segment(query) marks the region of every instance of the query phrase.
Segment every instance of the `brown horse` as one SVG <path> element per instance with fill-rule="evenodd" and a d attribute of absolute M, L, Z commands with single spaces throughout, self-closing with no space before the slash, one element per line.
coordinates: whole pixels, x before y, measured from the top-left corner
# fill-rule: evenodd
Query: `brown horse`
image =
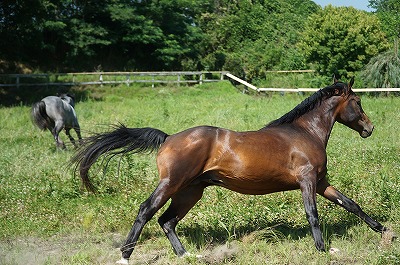
<path fill-rule="evenodd" d="M 205 188 L 214 185 L 245 194 L 264 194 L 297 189 L 301 190 L 307 219 L 310 225 L 316 248 L 320 251 L 326 251 L 319 224 L 316 202 L 317 193 L 358 216 L 377 232 L 383 232 L 387 229 L 363 212 L 358 205 L 331 186 L 326 178 L 327 168 L 327 160 L 326 147 L 333 125 L 337 121 L 356 131 L 364 138 L 370 136 L 374 127 L 362 109 L 360 99 L 351 89 L 354 79 L 347 84 L 335 80 L 333 85 L 320 90 L 309 97 L 288 113 L 257 131 L 239 132 L 208 126 L 202 126 L 191 128 L 173 135 L 169 135 L 159 130 L 151 128 L 128 128 L 122 125 L 117 126 L 114 131 L 94 135 L 86 140 L 86 144 L 71 160 L 78 165 L 83 184 L 90 190 L 95 190 L 88 178 L 88 172 L 90 168 L 100 156 L 104 155 L 110 159 L 114 155 L 132 152 L 137 153 L 158 149 L 157 162 L 160 180 L 158 186 L 147 200 L 141 204 L 139 212 L 125 243 L 121 248 L 123 258 L 118 262 L 126 265 L 144 226 L 165 203 L 171 199 L 171 204 L 158 220 L 177 255 L 182 256 L 188 254 L 178 238 L 175 229 L 178 222 L 182 219 L 201 197 Z"/>

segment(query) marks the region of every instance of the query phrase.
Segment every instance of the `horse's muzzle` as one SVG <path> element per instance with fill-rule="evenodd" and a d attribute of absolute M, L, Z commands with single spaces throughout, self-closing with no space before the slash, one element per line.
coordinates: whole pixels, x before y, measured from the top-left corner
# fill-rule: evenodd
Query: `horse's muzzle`
<path fill-rule="evenodd" d="M 371 124 L 370 128 L 364 128 L 360 134 L 360 135 L 362 138 L 366 138 L 370 136 L 372 133 L 374 129 L 374 126 L 372 125 Z"/>

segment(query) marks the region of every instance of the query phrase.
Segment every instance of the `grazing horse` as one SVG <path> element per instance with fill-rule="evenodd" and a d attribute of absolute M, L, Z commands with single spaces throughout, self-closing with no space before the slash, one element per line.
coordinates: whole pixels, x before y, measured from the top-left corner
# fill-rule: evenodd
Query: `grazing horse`
<path fill-rule="evenodd" d="M 387 229 L 367 215 L 357 204 L 330 185 L 326 177 L 327 169 L 327 159 L 326 148 L 333 125 L 336 121 L 356 131 L 364 138 L 370 136 L 374 127 L 362 108 L 360 98 L 351 90 L 354 78 L 348 84 L 339 82 L 335 79 L 334 84 L 320 90 L 309 97 L 285 115 L 256 131 L 239 132 L 211 126 L 199 126 L 171 135 L 154 128 L 128 128 L 121 124 L 112 131 L 96 134 L 88 138 L 84 145 L 72 159 L 80 173 L 84 185 L 91 191 L 95 190 L 88 177 L 89 169 L 102 154 L 109 159 L 116 155 L 130 152 L 137 153 L 158 149 L 157 164 L 160 180 L 157 187 L 147 200 L 140 205 L 139 212 L 125 243 L 121 248 L 122 258 L 118 263 L 127 264 L 144 226 L 165 203 L 171 199 L 170 207 L 159 217 L 158 221 L 178 256 L 189 255 L 176 235 L 175 227 L 202 196 L 204 189 L 209 186 L 220 186 L 239 193 L 259 195 L 290 190 L 300 189 L 307 217 L 317 250 L 325 252 L 325 246 L 319 223 L 316 202 L 317 193 L 361 218 L 375 231 L 382 233 Z"/>
<path fill-rule="evenodd" d="M 53 135 L 56 142 L 56 146 L 60 148 L 65 148 L 64 142 L 60 139 L 59 134 L 63 128 L 65 130 L 66 134 L 74 146 L 77 147 L 74 138 L 71 136 L 70 131 L 73 127 L 80 141 L 82 140 L 80 131 L 80 127 L 77 118 L 74 108 L 74 100 L 73 96 L 66 94 L 62 94 L 59 96 L 49 96 L 44 98 L 40 101 L 33 104 L 31 111 L 31 115 L 33 123 L 42 130 L 48 129 Z"/>

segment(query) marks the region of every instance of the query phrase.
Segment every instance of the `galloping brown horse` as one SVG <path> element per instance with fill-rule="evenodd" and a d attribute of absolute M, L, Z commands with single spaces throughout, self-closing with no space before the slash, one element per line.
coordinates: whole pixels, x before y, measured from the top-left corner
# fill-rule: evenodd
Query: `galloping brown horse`
<path fill-rule="evenodd" d="M 88 178 L 88 172 L 90 168 L 100 156 L 105 155 L 110 158 L 117 154 L 136 153 L 158 149 L 157 162 L 160 180 L 158 186 L 147 200 L 141 204 L 139 212 L 125 243 L 121 248 L 123 258 L 118 262 L 126 265 L 144 226 L 165 203 L 171 199 L 171 204 L 158 220 L 177 255 L 182 256 L 188 254 L 178 238 L 174 228 L 202 196 L 204 189 L 209 186 L 215 185 L 246 194 L 264 194 L 297 189 L 301 190 L 307 219 L 310 225 L 316 248 L 320 251 L 326 251 L 319 224 L 316 202 L 317 193 L 358 216 L 377 232 L 383 232 L 387 229 L 363 212 L 358 205 L 331 186 L 326 178 L 327 168 L 327 160 L 326 147 L 333 125 L 337 121 L 356 131 L 364 138 L 370 136 L 374 127 L 362 108 L 360 99 L 351 89 L 354 79 L 347 84 L 335 80 L 333 85 L 320 90 L 309 97 L 288 113 L 257 131 L 239 132 L 208 126 L 202 126 L 191 128 L 173 135 L 169 135 L 159 130 L 151 128 L 130 128 L 120 125 L 113 131 L 94 135 L 86 140 L 86 144 L 71 161 L 77 163 L 83 183 L 90 190 L 95 190 Z"/>

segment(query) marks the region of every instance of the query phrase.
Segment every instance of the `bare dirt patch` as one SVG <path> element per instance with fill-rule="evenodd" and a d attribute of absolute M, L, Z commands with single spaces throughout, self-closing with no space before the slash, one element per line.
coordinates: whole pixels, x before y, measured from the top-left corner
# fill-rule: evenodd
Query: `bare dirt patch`
<path fill-rule="evenodd" d="M 44 238 L 29 237 L 25 238 L 20 237 L 16 239 L 8 239 L 0 241 L 0 265 L 22 264 L 25 265 L 56 264 L 62 264 L 63 261 L 70 260 L 70 257 L 75 255 L 85 257 L 86 253 L 93 253 L 98 252 L 98 258 L 93 262 L 100 264 L 114 264 L 114 260 L 117 259 L 119 252 L 118 247 L 122 241 L 122 236 L 118 234 L 110 234 L 103 238 L 95 238 L 82 235 L 69 235 L 52 237 L 44 239 Z"/>
<path fill-rule="evenodd" d="M 120 259 L 120 252 L 119 248 L 125 240 L 125 236 L 120 234 L 110 234 L 103 236 L 77 235 L 72 235 L 56 236 L 48 238 L 40 238 L 32 237 L 0 240 L 0 265 L 23 265 L 78 264 L 98 264 L 109 265 L 113 264 Z M 167 246 L 160 247 L 160 245 L 149 243 L 138 244 L 132 257 L 131 264 L 151 264 L 155 265 L 168 264 L 186 264 L 185 258 L 179 258 L 174 255 L 171 248 Z M 215 246 L 211 246 L 202 253 L 195 253 L 203 255 L 200 257 L 191 257 L 188 259 L 198 259 L 199 263 L 214 264 L 219 264 L 229 260 L 234 260 L 240 249 L 234 241 L 227 244 Z M 148 244 L 152 245 L 150 250 Z"/>

